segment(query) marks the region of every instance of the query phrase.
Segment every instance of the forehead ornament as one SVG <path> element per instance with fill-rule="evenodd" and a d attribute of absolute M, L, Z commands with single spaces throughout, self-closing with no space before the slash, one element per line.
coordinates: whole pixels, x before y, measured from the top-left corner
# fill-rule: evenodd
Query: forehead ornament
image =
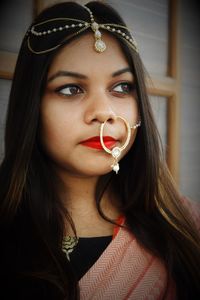
<path fill-rule="evenodd" d="M 94 17 L 93 14 L 90 9 L 86 6 L 84 6 L 87 11 L 89 12 L 90 16 L 91 22 L 90 26 L 94 33 L 95 41 L 94 47 L 96 51 L 100 53 L 105 51 L 106 50 L 106 46 L 105 42 L 101 40 L 101 36 L 102 36 L 100 31 L 99 30 L 99 25 L 98 23 L 94 21 Z"/>
<path fill-rule="evenodd" d="M 33 36 L 38 39 L 40 43 L 41 39 L 58 33 L 62 31 L 73 29 L 78 31 L 76 31 L 70 35 L 70 38 L 77 35 L 82 32 L 89 28 L 91 28 L 94 33 L 95 42 L 94 45 L 94 49 L 99 53 L 103 53 L 106 49 L 106 45 L 102 38 L 102 34 L 100 30 L 102 29 L 110 32 L 117 35 L 129 45 L 134 51 L 138 52 L 138 48 L 137 44 L 135 40 L 131 35 L 129 29 L 125 26 L 117 24 L 112 24 L 108 23 L 104 24 L 100 24 L 95 21 L 92 11 L 86 6 L 83 6 L 88 12 L 90 16 L 90 21 L 92 22 L 87 22 L 83 20 L 76 19 L 70 18 L 55 18 L 44 21 L 36 24 L 31 27 L 27 34 L 28 38 L 27 43 L 28 43 L 28 47 L 31 52 L 35 54 L 41 54 L 46 53 L 52 51 L 61 46 L 61 43 L 47 49 L 41 50 L 40 51 L 33 48 L 31 44 L 31 37 Z M 56 25 L 54 24 L 58 24 L 58 27 L 52 27 Z M 62 22 L 62 25 L 59 25 L 59 23 Z M 44 25 L 44 31 L 42 29 Z"/>

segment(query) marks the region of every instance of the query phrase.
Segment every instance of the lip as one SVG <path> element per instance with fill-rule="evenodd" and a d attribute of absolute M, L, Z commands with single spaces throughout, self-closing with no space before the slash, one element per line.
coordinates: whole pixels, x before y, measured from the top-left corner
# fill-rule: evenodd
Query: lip
<path fill-rule="evenodd" d="M 86 140 L 80 142 L 81 145 L 92 148 L 96 149 L 103 150 L 103 148 L 100 141 L 100 137 L 99 136 L 95 136 L 95 137 L 90 138 Z M 103 139 L 105 146 L 110 149 L 111 148 L 116 144 L 117 140 L 112 137 L 108 136 L 104 136 Z"/>

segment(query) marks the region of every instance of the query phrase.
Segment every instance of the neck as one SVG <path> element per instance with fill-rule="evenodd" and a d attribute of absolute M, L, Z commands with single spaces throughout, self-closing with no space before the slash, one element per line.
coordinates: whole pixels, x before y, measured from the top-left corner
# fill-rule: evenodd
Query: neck
<path fill-rule="evenodd" d="M 70 176 L 63 174 L 60 176 L 62 180 L 62 189 L 60 189 L 60 195 L 63 202 L 74 223 L 76 229 L 76 233 L 79 237 L 84 236 L 82 237 L 101 236 L 112 235 L 113 231 L 113 224 L 110 223 L 102 218 L 99 213 L 96 204 L 95 197 L 95 193 L 98 180 L 98 177 L 80 177 Z M 105 216 L 113 220 L 117 219 L 120 213 L 117 204 L 116 198 L 109 187 L 105 192 L 101 200 L 101 209 Z M 66 235 L 74 235 L 73 231 L 70 227 L 68 222 L 66 222 Z"/>

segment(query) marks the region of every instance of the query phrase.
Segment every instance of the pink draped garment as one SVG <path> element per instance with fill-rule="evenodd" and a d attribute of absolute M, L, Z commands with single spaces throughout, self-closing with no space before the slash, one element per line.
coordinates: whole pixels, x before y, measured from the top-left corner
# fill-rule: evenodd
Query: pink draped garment
<path fill-rule="evenodd" d="M 163 299 L 167 288 L 167 274 L 164 265 L 160 260 L 143 249 L 137 242 L 133 234 L 124 229 L 120 229 L 117 235 L 108 246 L 100 257 L 96 262 L 82 278 L 79 282 L 81 297 L 81 299 L 104 300 L 123 300 L 127 299 L 138 300 L 143 299 L 147 300 Z M 165 299 L 175 299 L 175 291 L 171 284 L 167 291 Z"/>
<path fill-rule="evenodd" d="M 121 227 L 120 229 L 115 237 L 95 263 L 83 277 L 79 280 L 80 292 L 80 296 L 81 300 L 124 300 L 128 299 L 135 300 L 159 300 L 163 299 L 168 300 L 172 300 L 176 299 L 176 290 L 175 285 L 172 279 L 168 278 L 167 272 L 164 263 L 158 258 L 154 256 L 142 247 L 138 243 L 133 234 Z M 200 214 L 196 208 L 192 209 L 191 205 L 186 203 L 192 214 L 196 224 L 200 224 Z"/>

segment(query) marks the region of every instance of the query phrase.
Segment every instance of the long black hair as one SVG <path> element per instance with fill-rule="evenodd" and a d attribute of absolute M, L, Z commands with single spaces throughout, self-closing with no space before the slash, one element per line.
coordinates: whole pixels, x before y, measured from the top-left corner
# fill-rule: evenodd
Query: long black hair
<path fill-rule="evenodd" d="M 90 28 L 76 36 L 73 28 L 65 32 L 61 31 L 51 36 L 44 37 L 39 40 L 35 38 L 30 39 L 30 27 L 22 43 L 17 62 L 11 91 L 6 123 L 5 142 L 5 156 L 0 168 L 0 181 L 1 221 L 3 228 L 9 228 L 12 232 L 18 248 L 18 256 L 13 256 L 13 261 L 18 259 L 18 271 L 21 277 L 27 280 L 33 278 L 53 288 L 57 299 L 79 299 L 78 283 L 69 264 L 61 250 L 66 217 L 75 231 L 72 220 L 61 202 L 56 191 L 56 185 L 59 180 L 48 162 L 47 158 L 41 148 L 39 138 L 40 112 L 40 103 L 46 82 L 47 71 L 53 58 L 57 54 L 57 49 L 39 54 L 32 53 L 28 46 L 29 42 L 32 48 L 41 51 L 59 45 L 58 49 L 72 40 L 91 30 Z M 159 136 L 152 113 L 146 89 L 144 69 L 139 54 L 130 47 L 120 36 L 113 32 L 127 58 L 136 80 L 138 106 L 143 126 L 139 129 L 133 146 L 125 157 L 120 162 L 120 173 L 116 177 L 110 173 L 101 177 L 97 185 L 96 194 L 96 202 L 100 215 L 110 222 L 102 213 L 100 205 L 101 197 L 108 185 L 112 185 L 121 199 L 121 211 L 125 215 L 127 225 L 134 234 L 141 245 L 160 258 L 165 263 L 168 273 L 176 282 L 178 299 L 195 299 L 200 296 L 200 243 L 197 231 L 182 203 L 163 158 Z M 89 13 L 80 5 L 72 1 L 55 5 L 43 11 L 34 21 L 32 25 L 54 18 L 69 18 L 80 19 L 90 23 Z M 100 23 L 112 23 L 126 25 L 115 10 L 108 5 L 101 2 L 94 1 L 87 4 L 93 13 L 95 20 Z"/>

